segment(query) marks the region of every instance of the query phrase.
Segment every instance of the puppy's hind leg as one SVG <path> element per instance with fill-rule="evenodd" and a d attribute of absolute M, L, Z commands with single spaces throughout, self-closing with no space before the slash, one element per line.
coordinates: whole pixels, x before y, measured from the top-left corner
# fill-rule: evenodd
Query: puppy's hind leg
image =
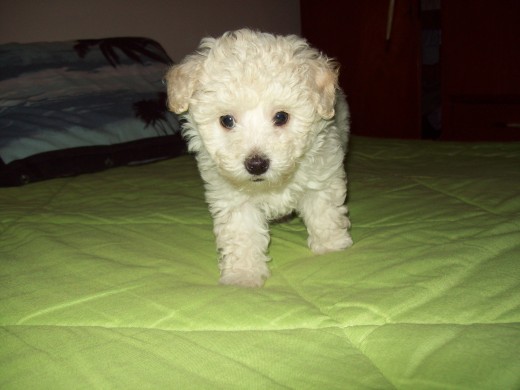
<path fill-rule="evenodd" d="M 261 287 L 270 275 L 269 269 L 266 263 L 270 259 L 266 254 L 269 243 L 269 236 L 268 225 L 263 214 L 252 205 L 246 204 L 230 210 L 221 211 L 214 216 L 214 230 L 220 255 L 219 266 L 221 273 L 220 284 L 235 285 L 246 287 Z"/>
<path fill-rule="evenodd" d="M 348 231 L 350 227 L 350 221 L 347 216 L 348 209 L 344 204 L 346 193 L 344 181 L 340 179 L 331 184 L 327 189 L 320 191 L 309 190 L 302 199 L 299 211 L 305 222 L 309 236 L 308 239 L 308 245 L 313 252 L 318 254 L 345 249 L 351 246 L 353 242 Z"/>

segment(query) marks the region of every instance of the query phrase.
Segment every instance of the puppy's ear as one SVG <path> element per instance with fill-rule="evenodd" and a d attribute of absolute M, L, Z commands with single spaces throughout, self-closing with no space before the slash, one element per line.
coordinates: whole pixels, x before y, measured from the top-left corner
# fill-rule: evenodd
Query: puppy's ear
<path fill-rule="evenodd" d="M 167 86 L 168 102 L 168 108 L 172 111 L 178 114 L 182 113 L 188 110 L 189 106 L 189 102 L 196 89 L 203 60 L 203 56 L 196 54 L 188 56 L 181 64 L 173 65 L 166 74 L 165 78 Z"/>
<path fill-rule="evenodd" d="M 338 87 L 339 64 L 326 58 L 323 57 L 318 59 L 315 65 L 314 72 L 314 80 L 316 91 L 316 105 L 318 114 L 325 119 L 331 119 L 335 113 L 334 109 L 336 96 L 336 90 Z"/>

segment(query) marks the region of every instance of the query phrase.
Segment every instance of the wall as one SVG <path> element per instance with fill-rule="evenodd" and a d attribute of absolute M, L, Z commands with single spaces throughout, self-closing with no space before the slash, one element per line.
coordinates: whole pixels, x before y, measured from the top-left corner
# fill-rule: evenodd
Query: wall
<path fill-rule="evenodd" d="M 10 1 L 0 0 L 0 43 L 13 42 L 27 42 L 95 38 L 114 36 L 146 36 L 157 40 L 163 45 L 174 61 L 178 61 L 187 54 L 193 51 L 203 36 L 212 35 L 219 35 L 224 31 L 247 27 L 283 34 L 300 33 L 300 21 L 299 0 L 146 0 L 16 0 Z"/>

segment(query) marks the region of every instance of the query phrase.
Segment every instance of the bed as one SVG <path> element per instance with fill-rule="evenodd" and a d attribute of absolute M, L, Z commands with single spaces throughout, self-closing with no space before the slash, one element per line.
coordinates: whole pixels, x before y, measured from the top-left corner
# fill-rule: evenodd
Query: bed
<path fill-rule="evenodd" d="M 520 143 L 448 143 L 352 137 L 347 162 L 350 213 L 354 246 L 345 251 L 318 256 L 307 250 L 305 226 L 298 217 L 272 225 L 271 261 L 272 276 L 262 289 L 247 289 L 219 285 L 212 223 L 193 156 L 185 153 L 178 132 L 178 120 L 162 112 L 149 119 L 131 134 L 87 137 L 84 123 L 78 119 L 66 145 L 52 145 L 36 131 L 24 133 L 25 141 L 12 141 L 19 132 L 9 131 L 10 142 L 1 143 L 0 195 L 0 387 L 4 389 L 137 388 L 358 389 L 520 389 Z M 109 63 L 102 67 L 112 73 L 118 64 L 108 60 L 129 61 L 145 64 L 144 57 L 165 67 L 169 61 L 135 49 L 114 48 L 113 42 L 92 43 Z M 10 108 L 21 103 L 3 89 L 0 133 L 14 125 Z M 162 96 L 149 91 L 138 100 L 150 101 Z M 4 151 L 14 142 L 18 155 Z M 161 92 L 160 76 L 151 83 Z M 156 125 L 153 135 L 143 131 Z M 44 143 L 46 151 L 33 150 Z M 32 105 L 25 105 L 25 119 Z"/>

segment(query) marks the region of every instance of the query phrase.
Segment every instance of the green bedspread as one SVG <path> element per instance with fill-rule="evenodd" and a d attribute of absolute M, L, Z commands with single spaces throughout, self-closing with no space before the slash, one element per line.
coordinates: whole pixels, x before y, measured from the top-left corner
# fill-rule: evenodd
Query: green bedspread
<path fill-rule="evenodd" d="M 263 289 L 245 289 L 219 285 L 212 224 L 204 199 L 203 186 L 191 155 L 143 166 L 117 168 L 99 173 L 35 183 L 24 187 L 0 189 L 0 389 L 167 389 L 272 389 L 283 388 L 308 389 L 516 389 L 520 388 L 520 144 L 459 144 L 353 138 L 348 160 L 350 213 L 354 246 L 344 252 L 315 256 L 306 247 L 306 229 L 299 218 L 272 226 L 271 257 L 272 276 Z"/>

